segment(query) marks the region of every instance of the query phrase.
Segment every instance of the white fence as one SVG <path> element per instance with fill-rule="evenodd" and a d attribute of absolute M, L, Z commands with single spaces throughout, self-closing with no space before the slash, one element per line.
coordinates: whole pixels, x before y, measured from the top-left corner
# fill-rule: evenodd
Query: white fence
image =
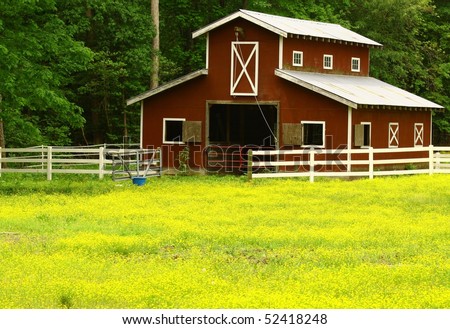
<path fill-rule="evenodd" d="M 93 174 L 98 175 L 99 179 L 103 179 L 105 174 L 112 174 L 118 169 L 113 167 L 114 163 L 112 159 L 108 154 L 112 152 L 130 156 L 130 160 L 125 163 L 126 168 L 119 168 L 119 170 L 135 170 L 139 176 L 139 164 L 146 164 L 144 157 L 149 154 L 153 155 L 152 160 L 154 165 L 158 167 L 157 171 L 160 173 L 160 149 L 127 149 L 118 151 L 117 149 L 109 149 L 104 147 L 86 148 L 55 147 L 49 146 L 39 146 L 41 147 L 21 148 L 0 148 L 0 177 L 2 173 L 37 173 L 46 174 L 48 180 L 52 180 L 52 175 L 56 173 L 69 174 Z M 130 164 L 137 161 L 137 166 Z"/>
<path fill-rule="evenodd" d="M 430 146 L 428 147 L 400 148 L 390 148 L 376 149 L 372 148 L 356 149 L 336 149 L 332 150 L 320 149 L 285 150 L 263 151 L 249 151 L 248 158 L 248 178 L 303 177 L 308 177 L 312 183 L 315 177 L 368 177 L 372 179 L 376 176 L 444 173 L 450 173 L 450 147 L 440 147 Z"/>

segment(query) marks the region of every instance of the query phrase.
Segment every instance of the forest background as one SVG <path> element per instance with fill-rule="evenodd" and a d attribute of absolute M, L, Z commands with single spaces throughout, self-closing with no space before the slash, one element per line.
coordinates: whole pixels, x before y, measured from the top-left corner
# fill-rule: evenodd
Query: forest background
<path fill-rule="evenodd" d="M 121 143 L 125 140 L 139 143 L 140 108 L 126 106 L 127 99 L 149 89 L 153 58 L 152 40 L 155 34 L 151 11 L 151 0 L 1 0 L 0 5 L 0 147 L 21 147 L 37 145 L 79 145 L 109 143 Z M 412 92 L 446 107 L 446 111 L 435 114 L 433 144 L 448 143 L 450 133 L 450 2 L 446 0 L 180 0 L 160 0 L 160 49 L 158 53 L 160 63 L 159 84 L 204 67 L 206 46 L 204 40 L 192 40 L 192 32 L 241 8 L 279 15 L 325 22 L 337 23 L 383 44 L 383 49 L 371 49 L 371 76 Z"/>

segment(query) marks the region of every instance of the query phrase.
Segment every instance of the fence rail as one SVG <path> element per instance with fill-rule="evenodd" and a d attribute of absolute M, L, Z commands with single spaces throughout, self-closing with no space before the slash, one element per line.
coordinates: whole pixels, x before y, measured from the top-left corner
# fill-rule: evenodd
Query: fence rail
<path fill-rule="evenodd" d="M 110 154 L 117 153 L 133 155 L 132 159 L 128 163 L 126 170 L 135 170 L 139 176 L 139 165 L 150 165 L 146 158 L 151 154 L 152 156 L 152 161 L 151 165 L 155 168 L 150 174 L 160 174 L 161 153 L 160 149 L 126 149 L 106 148 L 102 146 L 93 148 L 56 147 L 48 146 L 40 146 L 42 147 L 18 148 L 0 148 L 0 177 L 2 173 L 37 173 L 46 174 L 48 180 L 52 180 L 52 176 L 56 173 L 67 174 L 91 174 L 98 175 L 99 179 L 103 179 L 105 175 L 113 175 L 115 168 L 113 167 L 114 161 Z M 137 162 L 137 165 L 132 166 L 130 162 Z M 130 178 L 133 173 L 129 173 Z"/>
<path fill-rule="evenodd" d="M 323 149 L 284 150 L 264 151 L 249 151 L 248 158 L 248 179 L 257 178 L 296 177 L 309 177 L 310 181 L 314 182 L 315 177 L 368 177 L 372 179 L 376 176 L 444 173 L 450 173 L 450 147 L 441 147 L 429 146 L 417 148 L 389 148 L 375 149 L 370 147 L 362 149 L 335 149 L 331 150 Z M 260 161 L 258 158 L 270 156 L 270 160 Z"/>

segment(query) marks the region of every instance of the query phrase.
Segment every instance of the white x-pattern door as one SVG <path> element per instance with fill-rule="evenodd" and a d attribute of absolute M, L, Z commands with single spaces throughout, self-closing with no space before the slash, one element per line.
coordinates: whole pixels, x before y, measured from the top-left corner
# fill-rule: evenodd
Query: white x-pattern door
<path fill-rule="evenodd" d="M 231 96 L 258 96 L 259 52 L 259 42 L 245 42 L 237 41 L 232 43 L 231 56 L 231 79 L 230 92 Z"/>
<path fill-rule="evenodd" d="M 397 123 L 389 123 L 389 147 L 398 147 L 399 145 L 399 124 Z"/>
<path fill-rule="evenodd" d="M 424 127 L 423 123 L 416 123 L 414 126 L 414 146 L 423 146 L 424 144 Z"/>

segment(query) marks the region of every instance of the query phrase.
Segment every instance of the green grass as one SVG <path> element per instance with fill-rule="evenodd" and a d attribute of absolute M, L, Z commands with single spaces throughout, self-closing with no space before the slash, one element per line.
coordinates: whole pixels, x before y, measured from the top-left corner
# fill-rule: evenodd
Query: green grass
<path fill-rule="evenodd" d="M 293 179 L 247 181 L 240 177 L 167 177 L 150 179 L 144 187 L 133 186 L 129 181 L 120 183 L 83 176 L 55 176 L 55 181 L 47 182 L 41 176 L 4 175 L 0 179 L 0 308 L 450 308 L 450 188 L 450 176 L 438 175 L 351 181 L 327 180 L 314 183 Z"/>

